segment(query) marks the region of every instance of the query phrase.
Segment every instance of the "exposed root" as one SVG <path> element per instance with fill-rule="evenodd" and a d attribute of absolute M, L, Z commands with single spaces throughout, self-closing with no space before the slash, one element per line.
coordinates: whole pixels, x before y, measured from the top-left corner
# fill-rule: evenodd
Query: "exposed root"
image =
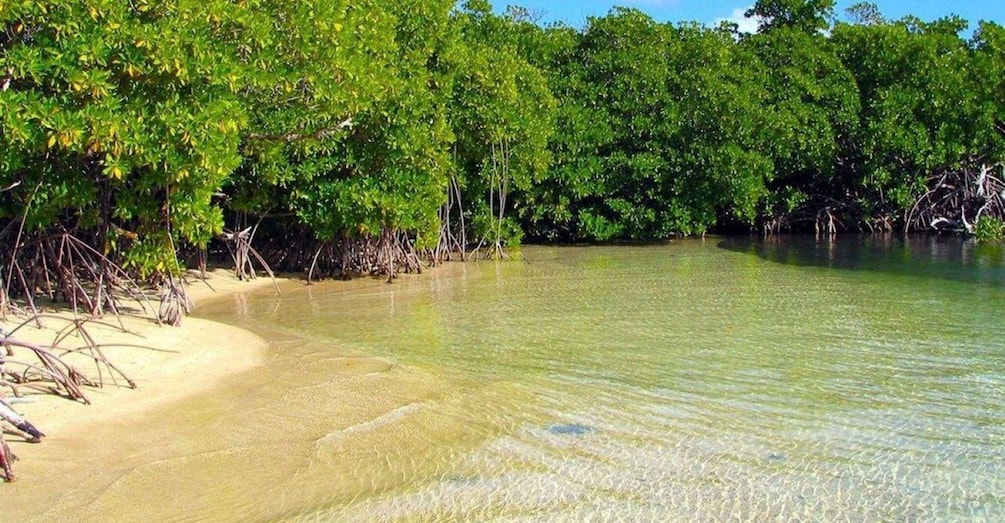
<path fill-rule="evenodd" d="M 350 279 L 360 275 L 383 276 L 390 282 L 401 273 L 422 273 L 423 266 L 412 240 L 407 233 L 391 228 L 384 228 L 379 236 L 364 236 L 356 237 L 344 236 L 338 241 L 321 243 L 315 252 L 308 273 L 308 281 L 312 281 L 316 273 Z"/>
<path fill-rule="evenodd" d="M 441 208 L 439 212 L 440 224 L 440 231 L 437 245 L 429 254 L 430 263 L 434 265 L 446 261 L 451 261 L 454 254 L 458 254 L 462 262 L 466 260 L 467 235 L 461 189 L 456 178 L 452 177 L 447 192 L 447 201 Z M 452 221 L 455 205 L 458 224 L 457 234 L 454 231 Z"/>
<path fill-rule="evenodd" d="M 194 305 L 188 297 L 183 285 L 172 277 L 168 279 L 168 283 L 161 296 L 160 305 L 158 312 L 158 318 L 162 322 L 172 326 L 180 326 L 183 317 L 191 313 L 194 309 Z"/>
<path fill-rule="evenodd" d="M 1005 176 L 999 176 L 996 172 L 1005 169 L 1005 167 L 983 165 L 979 168 L 969 168 L 943 173 L 929 179 L 929 188 L 915 203 L 907 213 L 905 219 L 905 233 L 914 230 L 939 230 L 972 234 L 978 220 L 983 216 L 1005 220 Z"/>
<path fill-rule="evenodd" d="M 87 379 L 83 373 L 44 347 L 9 337 L 0 340 L 0 345 L 7 350 L 9 356 L 14 356 L 14 349 L 23 349 L 35 356 L 39 363 L 8 358 L 4 362 L 2 374 L 3 379 L 2 384 L 14 389 L 15 395 L 19 395 L 18 386 L 24 386 L 63 395 L 71 399 L 90 404 L 90 401 L 81 389 L 83 385 L 97 385 Z"/>
<path fill-rule="evenodd" d="M 24 237 L 20 234 L 12 237 L 13 230 L 0 231 L 0 254 L 5 270 L 0 280 L 0 318 L 9 313 L 37 314 L 39 310 L 35 301 L 37 297 L 44 296 L 54 301 L 65 300 L 76 315 L 100 317 L 109 312 L 119 317 L 122 297 L 127 296 L 136 302 L 144 312 L 152 311 L 153 307 L 140 285 L 120 266 L 69 232 L 50 234 L 39 232 Z"/>
<path fill-rule="evenodd" d="M 762 224 L 762 233 L 764 237 L 768 237 L 777 235 L 791 227 L 787 215 L 781 214 L 765 220 Z"/>
<path fill-rule="evenodd" d="M 15 411 L 7 402 L 0 398 L 0 422 L 5 422 L 11 425 L 20 432 L 26 435 L 25 440 L 31 443 L 37 443 L 46 435 L 39 430 L 30 422 Z M 4 481 L 11 482 L 15 480 L 12 462 L 17 460 L 17 457 L 13 454 L 4 438 L 3 428 L 0 425 L 0 469 L 2 469 Z"/>
<path fill-rule="evenodd" d="M 36 443 L 40 441 L 45 435 L 30 422 L 14 410 L 7 402 L 0 398 L 0 419 L 9 423 L 21 432 L 27 435 L 26 439 L 30 442 Z"/>
<path fill-rule="evenodd" d="M 0 339 L 0 344 L 5 350 L 4 362 L 0 367 L 0 385 L 10 388 L 16 397 L 20 395 L 19 387 L 25 387 L 64 395 L 72 399 L 90 403 L 81 386 L 104 387 L 107 380 L 118 387 L 120 378 L 129 388 L 136 388 L 136 383 L 107 358 L 103 350 L 106 346 L 98 343 L 85 326 L 97 320 L 63 317 L 51 315 L 39 315 L 26 320 Z M 42 320 L 67 322 L 65 326 L 57 331 L 51 344 L 45 345 L 29 343 L 14 337 L 25 326 Z M 65 360 L 69 355 L 94 364 L 95 378 L 88 377 L 79 369 Z M 15 349 L 33 357 L 15 359 Z M 79 340 L 79 344 L 71 344 L 69 340 Z"/>
<path fill-rule="evenodd" d="M 86 328 L 87 324 L 101 324 L 113 328 L 117 326 L 93 319 L 71 318 L 52 315 L 39 315 L 26 320 L 8 332 L 0 329 L 0 386 L 10 390 L 15 397 L 23 397 L 22 390 L 26 388 L 59 395 L 88 404 L 89 400 L 82 387 L 103 387 L 107 382 L 136 389 L 137 384 L 106 357 L 103 349 L 112 345 L 100 345 Z M 38 443 L 46 434 L 21 415 L 0 394 L 0 425 L 9 425 L 31 443 Z M 54 337 L 50 344 L 31 343 L 15 337 L 18 332 L 33 323 L 41 323 L 41 320 L 66 322 L 62 328 L 54 330 Z M 12 462 L 16 459 L 3 437 L 4 427 L 0 427 L 0 466 L 5 480 L 12 481 L 14 477 Z M 92 363 L 94 367 L 93 376 L 89 376 L 69 361 L 76 359 Z"/>
<path fill-rule="evenodd" d="M 817 215 L 815 222 L 815 235 L 818 239 L 824 236 L 831 238 L 836 235 L 841 224 L 840 220 L 837 219 L 832 209 L 828 207 L 820 211 Z"/>
<path fill-rule="evenodd" d="M 224 232 L 221 238 L 226 244 L 234 263 L 236 277 L 241 280 L 249 280 L 257 278 L 254 263 L 256 260 L 265 272 L 270 276 L 278 291 L 280 290 L 274 274 L 270 266 L 255 248 L 251 245 L 258 228 L 257 224 L 236 232 Z"/>
<path fill-rule="evenodd" d="M 318 240 L 312 232 L 304 226 L 281 216 L 271 216 L 276 220 L 264 220 L 258 225 L 248 227 L 235 233 L 228 232 L 221 240 L 225 240 L 235 265 L 243 263 L 245 268 L 238 277 L 250 278 L 255 275 L 251 269 L 258 271 L 266 269 L 305 273 L 309 283 L 321 278 L 350 279 L 361 276 L 393 276 L 403 273 L 421 273 L 427 265 L 425 257 L 433 251 L 420 252 L 415 248 L 416 237 L 404 231 L 389 227 L 383 228 L 379 234 L 356 234 L 348 233 L 326 240 Z M 243 253 L 239 248 L 243 243 L 243 237 L 250 241 L 261 236 L 267 237 L 256 249 L 249 246 Z M 266 266 L 264 259 L 272 261 Z"/>
<path fill-rule="evenodd" d="M 2 430 L 0 430 L 0 468 L 3 472 L 5 481 L 12 482 L 16 479 L 13 472 L 12 461 L 16 460 L 17 458 L 11 451 L 4 437 Z"/>

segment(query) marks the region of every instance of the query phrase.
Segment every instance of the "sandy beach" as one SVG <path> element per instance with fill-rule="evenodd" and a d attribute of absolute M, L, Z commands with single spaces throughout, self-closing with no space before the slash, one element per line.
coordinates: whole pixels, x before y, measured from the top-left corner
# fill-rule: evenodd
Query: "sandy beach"
<path fill-rule="evenodd" d="M 92 405 L 23 388 L 26 397 L 13 404 L 15 408 L 47 435 L 40 444 L 28 444 L 20 436 L 8 435 L 7 439 L 12 451 L 21 459 L 14 464 L 17 481 L 0 485 L 0 520 L 25 521 L 50 515 L 49 520 L 76 519 L 74 513 L 86 518 L 102 519 L 100 513 L 78 514 L 74 492 L 104 488 L 101 484 L 115 481 L 117 467 L 128 467 L 129 460 L 120 455 L 115 440 L 117 433 L 126 436 L 140 428 L 135 425 L 150 413 L 167 411 L 204 397 L 231 377 L 262 365 L 269 345 L 265 339 L 243 329 L 192 317 L 185 318 L 180 327 L 160 326 L 133 303 L 134 309 L 121 317 L 128 333 L 112 326 L 119 324 L 113 315 L 87 325 L 87 330 L 104 348 L 106 356 L 137 384 L 137 389 L 130 388 L 120 378 L 118 386 L 106 379 L 104 388 L 84 388 Z M 211 286 L 189 277 L 189 294 L 196 306 L 205 301 L 272 285 L 270 278 L 240 282 L 230 271 L 218 270 L 208 274 L 207 281 Z M 55 331 L 66 326 L 66 321 L 50 318 L 43 321 L 44 328 L 27 327 L 17 331 L 18 338 L 37 343 L 51 342 Z M 77 362 L 87 375 L 94 377 L 95 367 Z M 3 324 L 8 330 L 18 323 L 14 317 Z M 152 453 L 163 442 L 151 441 Z"/>

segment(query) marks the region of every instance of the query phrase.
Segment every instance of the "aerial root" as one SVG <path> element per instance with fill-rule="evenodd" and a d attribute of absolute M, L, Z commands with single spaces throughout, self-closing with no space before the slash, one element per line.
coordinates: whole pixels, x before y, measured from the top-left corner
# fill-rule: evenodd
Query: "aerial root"
<path fill-rule="evenodd" d="M 136 388 L 136 383 L 107 358 L 103 349 L 110 346 L 97 343 L 86 326 L 92 323 L 116 327 L 96 320 L 37 314 L 25 320 L 10 331 L 0 330 L 0 387 L 9 389 L 15 398 L 23 397 L 22 390 L 26 388 L 59 395 L 88 404 L 90 402 L 82 387 L 102 387 L 109 381 L 115 385 Z M 8 425 L 24 436 L 27 442 L 38 443 L 46 435 L 32 423 L 21 415 L 0 394 L 0 425 Z M 29 342 L 15 337 L 20 330 L 31 324 L 40 324 L 43 319 L 47 321 L 64 321 L 66 325 L 56 331 L 52 342 L 47 345 Z M 13 463 L 16 458 L 11 451 L 0 429 L 0 465 L 5 481 L 14 481 Z M 70 363 L 68 359 L 79 359 L 94 364 L 94 374 L 89 376 L 80 368 Z"/>
<path fill-rule="evenodd" d="M 1005 169 L 1002 165 L 994 166 L 982 165 L 978 168 L 974 167 L 945 172 L 930 178 L 927 191 L 918 199 L 905 216 L 905 231 L 918 230 L 942 230 L 966 233 L 973 233 L 979 219 L 984 216 L 1005 220 L 1005 176 L 997 176 L 996 171 Z"/>

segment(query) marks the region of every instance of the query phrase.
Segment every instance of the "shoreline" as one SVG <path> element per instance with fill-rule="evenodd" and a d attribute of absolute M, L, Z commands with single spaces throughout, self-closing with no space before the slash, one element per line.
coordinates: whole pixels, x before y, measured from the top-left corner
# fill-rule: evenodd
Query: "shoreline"
<path fill-rule="evenodd" d="M 80 484 L 114 477 L 116 465 L 115 431 L 134 431 L 137 423 L 154 414 L 166 414 L 225 385 L 227 379 L 256 369 L 267 362 L 271 342 L 248 330 L 192 316 L 185 316 L 180 327 L 160 326 L 148 315 L 137 309 L 122 314 L 121 320 L 128 332 L 123 332 L 114 316 L 108 315 L 101 321 L 86 324 L 86 328 L 112 362 L 137 384 L 133 390 L 120 378 L 115 385 L 105 372 L 105 386 L 82 388 L 92 404 L 22 387 L 24 399 L 15 401 L 13 407 L 47 435 L 39 444 L 29 444 L 17 435 L 7 434 L 7 442 L 20 460 L 13 464 L 16 482 L 0 484 L 0 512 L 15 521 L 40 518 L 69 501 L 65 508 L 73 510 L 70 500 Z M 185 288 L 196 308 L 210 301 L 274 285 L 269 277 L 241 282 L 230 271 L 218 269 L 207 273 L 208 286 L 198 278 L 189 278 Z M 44 330 L 29 325 L 16 332 L 22 341 L 49 343 L 63 323 L 57 319 L 43 319 Z M 94 365 L 80 360 L 70 361 L 90 377 L 97 377 Z M 55 316 L 71 318 L 70 314 L 63 312 Z"/>
<path fill-rule="evenodd" d="M 200 363 L 208 367 L 236 357 L 236 363 L 215 376 L 192 376 L 192 365 L 179 363 L 146 375 L 109 351 L 108 356 L 139 384 L 140 390 L 112 388 L 106 392 L 86 389 L 93 406 L 54 397 L 62 413 L 50 417 L 40 401 L 15 406 L 48 436 L 38 445 L 28 445 L 15 436 L 7 439 L 21 459 L 15 466 L 17 481 L 0 486 L 0 514 L 13 521 L 280 521 L 403 487 L 404 479 L 388 470 L 396 464 L 434 475 L 458 459 L 456 448 L 473 448 L 499 429 L 492 423 L 469 423 L 449 413 L 487 395 L 493 398 L 493 390 L 476 387 L 323 339 L 300 338 L 297 333 L 261 328 L 240 320 L 234 326 L 187 316 L 180 329 L 162 327 L 147 319 L 143 333 L 166 333 L 176 338 L 158 361 L 191 362 L 192 352 L 213 353 Z M 194 280 L 189 288 L 206 288 L 191 295 L 199 307 L 194 313 L 214 318 L 218 309 L 254 310 L 247 295 L 267 293 L 272 280 L 260 278 L 250 284 L 225 276 L 210 279 L 217 292 Z M 195 328 L 199 348 L 185 348 L 186 335 L 175 334 Z M 349 286 L 350 292 L 371 287 L 373 282 L 361 279 Z M 279 278 L 283 293 L 295 288 L 294 278 Z M 243 349 L 233 348 L 241 336 L 250 341 Z"/>

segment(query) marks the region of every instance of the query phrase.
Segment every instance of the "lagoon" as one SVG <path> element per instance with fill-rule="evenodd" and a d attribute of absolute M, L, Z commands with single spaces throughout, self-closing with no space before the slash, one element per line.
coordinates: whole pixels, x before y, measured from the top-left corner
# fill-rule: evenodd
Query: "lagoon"
<path fill-rule="evenodd" d="M 809 238 L 688 240 L 655 246 L 526 247 L 523 261 L 450 264 L 388 285 L 375 280 L 288 285 L 280 297 L 270 292 L 242 294 L 203 306 L 198 315 L 252 329 L 275 341 L 269 366 L 228 386 L 210 411 L 192 414 L 211 429 L 189 460 L 136 476 L 132 489 L 199 474 L 215 514 L 270 520 L 581 520 L 586 518 L 648 520 L 945 520 L 1002 519 L 1005 515 L 1005 260 L 1002 250 L 941 238 L 847 237 L 834 242 Z"/>

